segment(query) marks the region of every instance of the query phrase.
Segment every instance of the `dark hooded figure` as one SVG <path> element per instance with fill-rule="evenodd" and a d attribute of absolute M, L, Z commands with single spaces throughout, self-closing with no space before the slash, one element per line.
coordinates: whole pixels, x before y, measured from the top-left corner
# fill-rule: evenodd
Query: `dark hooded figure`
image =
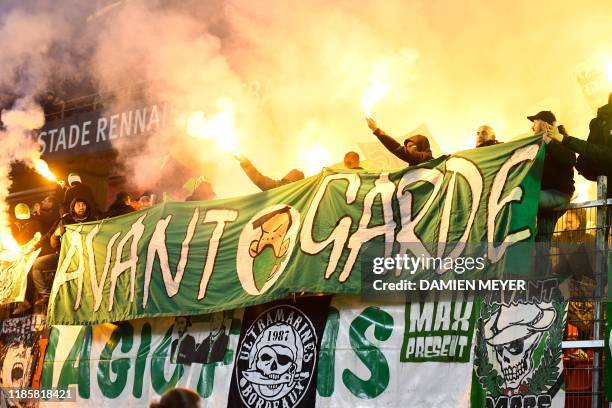
<path fill-rule="evenodd" d="M 53 225 L 45 236 L 41 240 L 41 242 L 49 241 L 55 252 L 43 256 L 39 256 L 32 266 L 32 280 L 38 296 L 35 304 L 39 309 L 44 307 L 47 304 L 55 275 L 59 257 L 61 238 L 65 231 L 65 225 L 94 221 L 97 219 L 93 216 L 86 199 L 78 197 L 74 198 L 70 206 L 70 212 L 64 215 Z"/>
<path fill-rule="evenodd" d="M 433 157 L 430 147 L 429 141 L 427 137 L 423 135 L 414 135 L 404 140 L 404 144 L 403 146 L 379 128 L 374 120 L 370 118 L 367 118 L 368 126 L 387 149 L 398 158 L 406 162 L 410 165 L 415 165 L 423 163 L 432 159 Z"/>
<path fill-rule="evenodd" d="M 266 191 L 275 188 L 297 181 L 304 179 L 304 173 L 296 169 L 292 170 L 279 180 L 275 180 L 264 175 L 259 172 L 248 159 L 242 156 L 236 156 L 237 160 L 239 160 L 241 166 L 246 174 L 256 186 L 260 188 L 262 191 Z"/>
<path fill-rule="evenodd" d="M 130 213 L 135 211 L 131 204 L 131 196 L 126 192 L 121 192 L 117 193 L 116 197 L 113 203 L 110 205 L 106 214 L 106 217 L 114 217 Z"/>
<path fill-rule="evenodd" d="M 65 191 L 62 207 L 64 213 L 70 212 L 71 204 L 75 198 L 80 198 L 86 200 L 91 213 L 94 214 L 98 214 L 93 192 L 90 187 L 82 182 L 80 176 L 75 173 L 70 173 L 68 177 L 68 187 Z"/>
<path fill-rule="evenodd" d="M 609 180 L 612 176 L 612 93 L 610 93 L 607 104 L 599 108 L 596 117 L 592 119 L 589 125 L 589 134 L 586 141 L 565 134 L 553 128 L 549 128 L 549 135 L 554 140 L 562 143 L 562 145 L 579 154 L 576 165 L 578 172 L 587 179 L 592 181 L 596 181 L 598 175 L 606 175 Z M 608 197 L 612 197 L 612 189 L 608 188 Z"/>
<path fill-rule="evenodd" d="M 194 189 L 191 195 L 186 198 L 185 201 L 201 201 L 212 200 L 216 197 L 216 193 L 214 191 L 211 183 L 205 180 L 201 180 Z"/>

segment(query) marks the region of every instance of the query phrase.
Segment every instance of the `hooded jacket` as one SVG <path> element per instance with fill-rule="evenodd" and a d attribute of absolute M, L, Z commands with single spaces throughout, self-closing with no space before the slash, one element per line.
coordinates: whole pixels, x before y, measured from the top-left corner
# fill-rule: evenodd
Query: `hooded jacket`
<path fill-rule="evenodd" d="M 126 204 L 122 201 L 115 201 L 110 205 L 106 214 L 106 217 L 109 218 L 118 216 L 130 213 L 136 210 L 130 205 Z"/>
<path fill-rule="evenodd" d="M 253 165 L 250 161 L 245 159 L 240 164 L 243 169 L 252 182 L 263 191 L 265 191 L 291 183 L 300 180 L 304 179 L 304 174 L 298 170 L 293 170 L 279 180 L 275 180 L 261 174 Z"/>
<path fill-rule="evenodd" d="M 87 202 L 84 198 L 80 197 L 75 197 L 70 204 L 70 209 L 69 213 L 65 214 L 60 218 L 55 226 L 53 226 L 49 232 L 50 236 L 50 240 L 52 247 L 59 251 L 59 245 L 61 237 L 65 231 L 64 228 L 67 225 L 96 221 L 97 217 L 93 213 L 92 209 L 88 203 L 87 207 L 87 211 L 84 217 L 78 217 L 74 209 L 75 203 L 80 200 Z M 59 227 L 60 235 L 58 237 L 55 233 Z"/>
<path fill-rule="evenodd" d="M 379 128 L 378 128 L 373 132 L 385 147 L 393 154 L 400 159 L 406 162 L 410 165 L 416 165 L 431 160 L 433 157 L 427 137 L 422 135 L 415 135 L 406 139 L 403 146 Z M 404 148 L 408 141 L 413 142 L 417 147 L 416 151 L 410 151 Z"/>
<path fill-rule="evenodd" d="M 576 166 L 579 173 L 589 180 L 596 181 L 598 175 L 605 175 L 612 178 L 612 103 L 608 103 L 598 109 L 597 116 L 589 123 L 589 135 L 586 141 L 569 136 L 564 138 L 563 143 L 565 146 L 579 154 Z M 608 189 L 610 195 L 612 195 L 612 190 Z"/>
<path fill-rule="evenodd" d="M 96 204 L 93 193 L 90 187 L 80 182 L 75 182 L 65 190 L 64 198 L 62 202 L 63 209 L 67 212 L 72 210 L 73 203 L 76 198 L 84 199 L 87 203 L 90 210 L 93 214 L 97 213 L 97 209 Z"/>

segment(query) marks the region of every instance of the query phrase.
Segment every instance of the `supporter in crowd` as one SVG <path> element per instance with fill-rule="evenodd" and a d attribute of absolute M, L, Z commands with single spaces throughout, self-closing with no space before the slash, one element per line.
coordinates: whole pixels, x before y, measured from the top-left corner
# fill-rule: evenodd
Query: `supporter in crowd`
<path fill-rule="evenodd" d="M 358 153 L 353 151 L 350 151 L 345 154 L 344 159 L 344 166 L 348 169 L 361 170 L 364 168 L 360 166 L 360 157 Z"/>
<path fill-rule="evenodd" d="M 41 203 L 37 202 L 32 206 L 32 210 L 31 211 L 33 216 L 39 216 L 41 211 Z"/>
<path fill-rule="evenodd" d="M 263 191 L 266 191 L 275 188 L 297 181 L 304 179 L 304 174 L 300 171 L 296 169 L 292 170 L 279 180 L 275 180 L 264 175 L 259 172 L 248 159 L 243 156 L 235 156 L 245 173 L 254 184 Z"/>
<path fill-rule="evenodd" d="M 138 210 L 142 209 L 149 208 L 153 205 L 154 198 L 154 194 L 150 191 L 145 191 L 138 201 Z"/>
<path fill-rule="evenodd" d="M 556 221 L 562 214 L 558 209 L 568 204 L 574 191 L 574 173 L 573 168 L 576 162 L 575 154 L 560 144 L 550 143 L 551 139 L 544 133 L 544 141 L 547 143 L 542 175 L 538 214 L 538 234 L 540 241 L 550 241 Z M 532 129 L 535 133 L 546 132 L 547 126 L 556 126 L 556 117 L 551 111 L 542 111 L 532 116 L 528 116 L 529 120 L 533 122 Z"/>
<path fill-rule="evenodd" d="M 81 178 L 77 173 L 70 173 L 68 176 L 68 183 L 69 187 L 65 190 L 64 197 L 62 203 L 62 208 L 64 213 L 68 212 L 74 199 L 78 197 L 86 200 L 90 210 L 94 215 L 98 213 L 93 192 L 89 186 L 82 183 Z"/>
<path fill-rule="evenodd" d="M 593 181 L 597 181 L 597 176 L 602 175 L 607 175 L 609 182 L 612 180 L 612 93 L 610 93 L 607 104 L 599 108 L 596 117 L 592 119 L 589 125 L 589 134 L 586 141 L 570 136 L 566 133 L 564 133 L 552 126 L 547 126 L 547 133 L 552 139 L 575 152 L 579 154 L 576 167 L 579 173 L 589 180 Z M 608 187 L 608 197 L 612 197 L 612 189 Z"/>
<path fill-rule="evenodd" d="M 32 282 L 37 290 L 38 297 L 35 303 L 35 307 L 43 309 L 48 301 L 58 262 L 61 241 L 61 237 L 65 232 L 65 225 L 94 221 L 97 219 L 92 213 L 86 199 L 78 197 L 72 200 L 69 213 L 63 215 L 51 228 L 45 237 L 42 238 L 41 242 L 48 239 L 54 252 L 43 256 L 39 256 L 32 266 Z"/>
<path fill-rule="evenodd" d="M 131 206 L 131 196 L 126 192 L 122 191 L 122 192 L 117 193 L 116 197 L 113 203 L 110 205 L 106 214 L 106 217 L 114 217 L 130 213 L 136 210 Z"/>
<path fill-rule="evenodd" d="M 196 185 L 191 195 L 186 198 L 185 201 L 202 201 L 211 200 L 215 198 L 216 194 L 213 190 L 212 184 L 203 177 L 200 177 L 196 183 Z"/>
<path fill-rule="evenodd" d="M 37 218 L 31 216 L 30 209 L 26 203 L 20 203 L 15 206 L 14 213 L 16 219 L 12 226 L 12 234 L 19 245 L 23 245 L 30 241 L 34 236 L 36 232 L 42 232 L 42 227 Z"/>
<path fill-rule="evenodd" d="M 426 136 L 420 135 L 414 135 L 404 140 L 404 146 L 400 145 L 397 141 L 388 135 L 378 127 L 375 121 L 371 118 L 366 118 L 368 126 L 387 149 L 398 158 L 406 162 L 410 165 L 417 165 L 432 159 L 433 158 L 429 142 Z"/>
<path fill-rule="evenodd" d="M 59 217 L 59 208 L 57 204 L 57 198 L 53 195 L 49 195 L 42 200 L 40 204 L 40 209 L 39 213 L 36 217 L 39 221 L 43 227 L 43 231 L 46 233 Z"/>
<path fill-rule="evenodd" d="M 587 221 L 587 211 L 583 208 L 569 210 L 559 222 L 559 232 L 555 233 L 553 237 L 554 249 L 552 258 L 553 272 L 568 284 L 567 294 L 573 298 L 585 298 L 592 297 L 595 284 L 594 278 L 595 264 L 595 236 L 588 230 Z"/>
<path fill-rule="evenodd" d="M 497 141 L 495 133 L 492 127 L 485 125 L 479 127 L 476 133 L 477 138 L 476 139 L 476 148 L 484 147 L 501 143 L 501 142 Z"/>
<path fill-rule="evenodd" d="M 152 408 L 200 408 L 200 396 L 195 392 L 186 388 L 176 388 L 166 391 L 158 402 L 152 402 L 149 407 Z"/>

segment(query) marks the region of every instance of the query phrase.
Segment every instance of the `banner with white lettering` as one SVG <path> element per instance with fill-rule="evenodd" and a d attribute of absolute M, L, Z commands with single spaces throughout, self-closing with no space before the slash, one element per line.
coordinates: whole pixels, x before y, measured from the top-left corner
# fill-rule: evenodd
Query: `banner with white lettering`
<path fill-rule="evenodd" d="M 269 407 L 304 408 L 315 406 L 318 357 L 323 333 L 325 329 L 331 295 L 304 297 L 245 308 L 242 325 L 240 342 L 238 347 L 228 399 L 228 407 L 246 408 Z"/>
<path fill-rule="evenodd" d="M 426 301 L 413 300 L 406 304 L 406 317 L 404 338 L 400 360 L 404 362 L 443 361 L 469 362 L 472 350 L 472 341 L 479 303 L 473 301 L 473 295 L 468 295 L 464 292 L 448 293 L 442 295 L 434 291 L 427 297 Z"/>
<path fill-rule="evenodd" d="M 43 128 L 38 131 L 37 140 L 41 148 L 41 153 L 44 159 L 50 160 L 110 150 L 117 139 L 130 140 L 130 143 L 136 143 L 145 139 L 147 135 L 165 128 L 169 118 L 170 107 L 168 103 L 143 104 L 125 107 L 121 111 L 111 112 L 101 109 L 69 116 L 64 119 L 47 122 Z"/>
<path fill-rule="evenodd" d="M 364 280 L 373 270 L 366 260 L 373 256 L 412 254 L 420 259 L 450 260 L 443 263 L 439 272 L 409 274 L 410 279 L 459 278 L 470 278 L 475 273 L 494 278 L 507 261 L 530 262 L 530 256 L 507 256 L 509 251 L 533 240 L 540 185 L 539 181 L 543 152 L 540 137 L 530 137 L 516 141 L 462 152 L 392 172 L 336 171 L 328 168 L 316 176 L 263 193 L 238 198 L 200 202 L 170 202 L 114 219 L 66 227 L 49 307 L 50 324 L 92 324 L 155 316 L 174 316 L 179 309 L 182 314 L 193 315 L 265 303 L 284 297 L 291 292 L 361 293 Z M 483 251 L 469 269 L 464 262 L 468 251 L 484 243 Z"/>
<path fill-rule="evenodd" d="M 28 276 L 34 263 L 41 251 L 37 246 L 41 238 L 41 234 L 38 231 L 30 241 L 21 246 L 16 245 L 16 247 L 2 248 L 0 244 L 0 305 L 19 302 L 23 302 L 26 295 Z"/>

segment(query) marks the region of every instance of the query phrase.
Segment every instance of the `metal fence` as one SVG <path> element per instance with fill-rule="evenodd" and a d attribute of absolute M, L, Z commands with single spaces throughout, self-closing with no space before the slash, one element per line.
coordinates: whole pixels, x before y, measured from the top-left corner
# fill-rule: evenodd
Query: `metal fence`
<path fill-rule="evenodd" d="M 601 176 L 598 181 L 598 200 L 583 203 L 571 204 L 564 209 L 539 215 L 537 241 L 546 243 L 544 252 L 555 275 L 559 269 L 559 277 L 563 276 L 562 291 L 568 300 L 568 316 L 563 348 L 566 401 L 564 406 L 572 408 L 593 407 L 612 407 L 605 397 L 603 368 L 604 364 L 604 342 L 606 291 L 607 287 L 608 253 L 611 242 L 610 226 L 612 218 L 612 200 L 607 200 L 607 179 Z"/>

